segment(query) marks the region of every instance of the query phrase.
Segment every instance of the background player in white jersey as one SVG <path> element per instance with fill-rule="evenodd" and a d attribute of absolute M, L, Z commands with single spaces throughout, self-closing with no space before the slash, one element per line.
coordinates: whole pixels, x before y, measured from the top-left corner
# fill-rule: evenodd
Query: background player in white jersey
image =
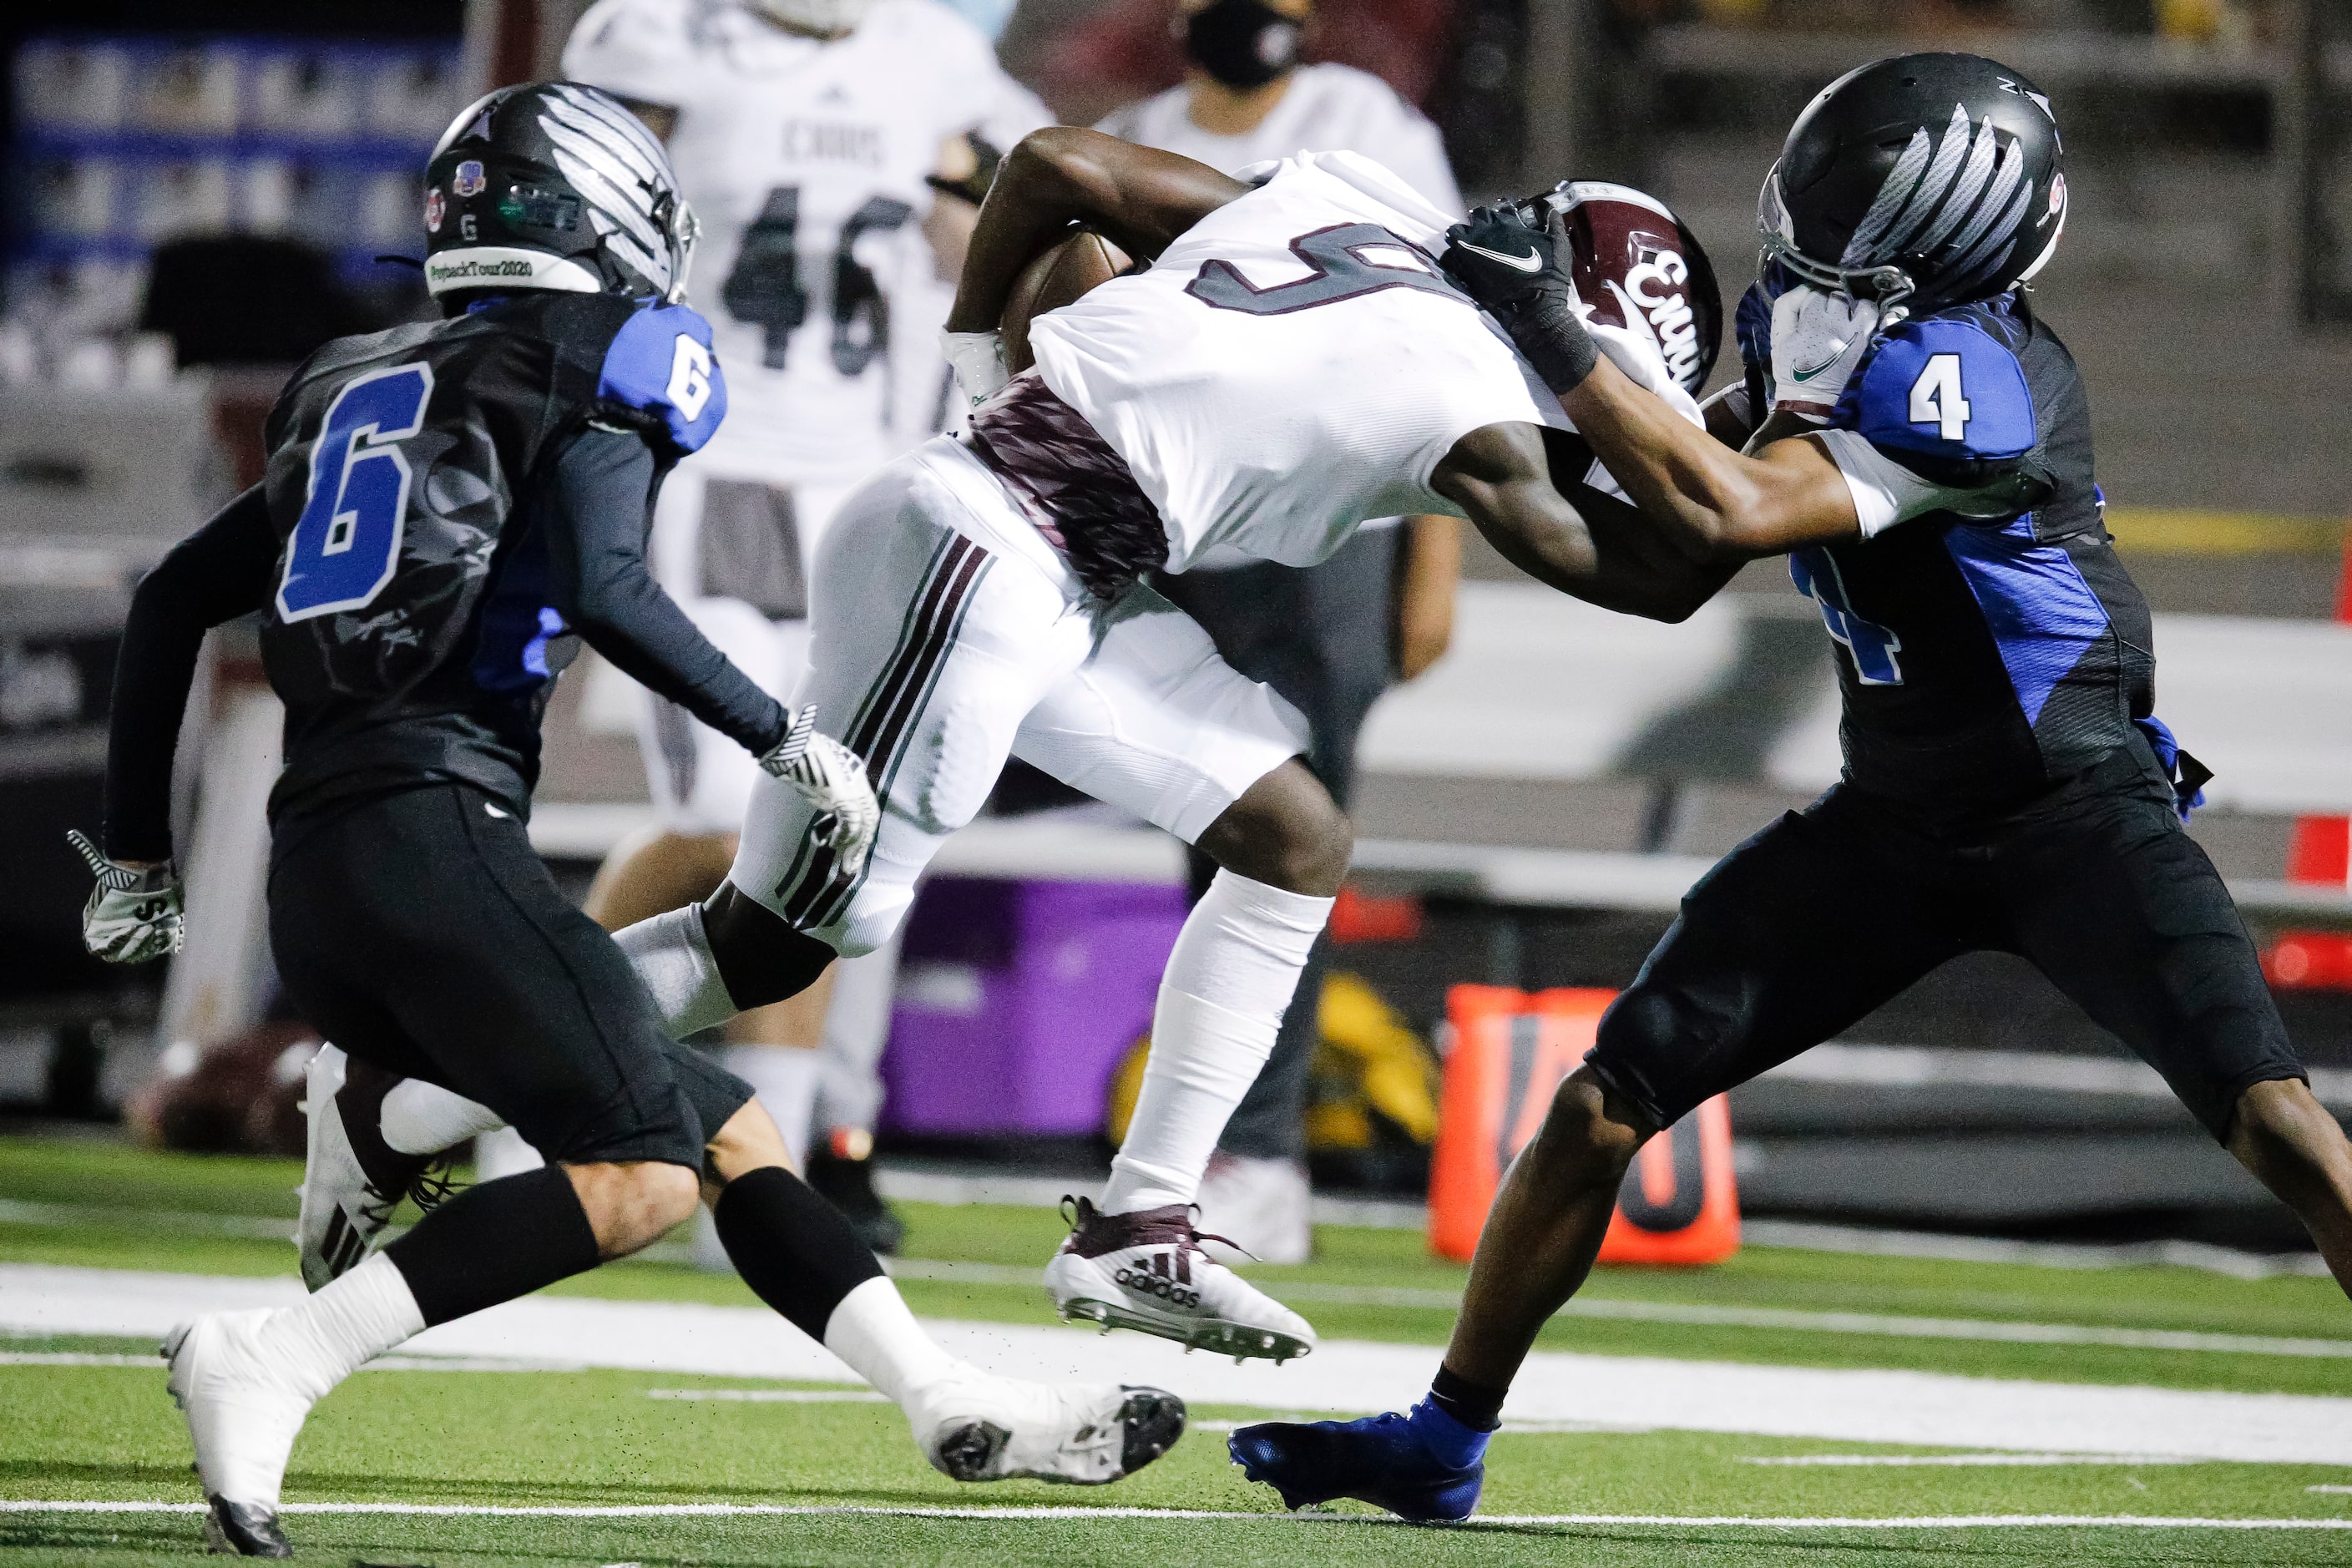
<path fill-rule="evenodd" d="M 1198 625 L 1139 579 L 1148 569 L 1181 573 L 1217 546 L 1298 565 L 1327 558 L 1368 518 L 1442 510 L 1471 517 L 1509 558 L 1545 581 L 1622 609 L 1644 610 L 1668 551 L 1636 520 L 1590 531 L 1572 502 L 1591 455 L 1561 431 L 1557 483 L 1545 426 L 1565 425 L 1557 402 L 1500 333 L 1433 267 L 1448 219 L 1371 162 L 1340 153 L 1286 160 L 1255 189 L 1198 163 L 1086 131 L 1036 132 L 1011 154 L 980 216 L 950 320 L 959 373 L 1003 372 L 993 332 L 1017 273 L 1072 220 L 1091 221 L 1150 266 L 1031 324 L 1039 363 L 979 404 L 967 439 L 939 438 L 892 464 L 845 502 L 818 562 L 808 700 L 869 770 L 885 817 L 863 865 L 837 860 L 824 817 L 757 787 L 739 859 L 715 899 L 635 927 L 625 941 L 673 1030 L 688 1031 L 804 988 L 835 954 L 870 950 L 903 920 L 915 880 L 947 836 L 972 818 L 1010 754 L 1196 844 L 1223 868 L 1187 921 L 1167 964 L 1139 1106 L 1099 1205 L 1085 1201 L 1046 1280 L 1062 1311 L 1235 1354 L 1286 1358 L 1312 1348 L 1312 1328 L 1202 1253 L 1188 1211 L 1221 1129 L 1268 1053 L 1352 848 L 1347 820 L 1301 762 L 1304 731 L 1288 704 L 1226 665 Z M 1698 420 L 1652 343 L 1634 373 Z"/>
<path fill-rule="evenodd" d="M 651 548 L 656 574 L 709 637 L 774 695 L 789 698 L 806 667 L 809 571 L 824 525 L 848 489 L 936 427 L 946 374 L 935 345 L 962 239 L 953 222 L 934 223 L 932 176 L 973 132 L 1003 147 L 1051 117 L 1000 68 L 983 36 L 934 0 L 604 0 L 583 17 L 563 55 L 566 74 L 618 94 L 662 134 L 703 226 L 698 290 L 736 390 L 735 418 L 663 490 Z M 644 694 L 639 733 L 658 816 L 654 827 L 614 854 L 589 897 L 589 912 L 614 930 L 710 893 L 725 872 L 752 785 L 738 751 L 679 708 Z M 816 1054 L 817 1045 L 829 988 L 821 984 L 791 1002 L 732 1022 L 728 1062 L 754 1084 L 802 1160 L 816 1080 Z M 845 1023 L 868 1035 L 887 1026 L 891 959 L 877 954 L 848 985 Z M 869 1197 L 859 1216 L 869 1244 L 895 1245 L 895 1224 Z M 878 1038 L 852 1042 L 875 1055 Z"/>
<path fill-rule="evenodd" d="M 1450 640 L 1461 553 L 1460 520 L 1434 515 L 1373 520 L 1328 559 L 1305 568 L 1234 557 L 1203 562 L 1156 585 L 1207 629 L 1226 659 L 1249 677 L 1267 682 L 1299 710 L 1309 726 L 1308 764 L 1343 809 L 1350 806 L 1358 737 L 1372 704 L 1396 679 L 1412 679 L 1444 653 Z M 1298 64 L 1302 38 L 1312 19 L 1312 0 L 1185 0 L 1180 10 L 1189 69 L 1182 84 L 1114 111 L 1098 129 L 1229 172 L 1305 151 L 1351 151 L 1383 164 L 1442 213 L 1458 215 L 1463 205 L 1436 128 L 1380 78 L 1340 63 Z M 1304 1124 L 1308 1072 L 1317 1045 L 1328 943 L 1317 944 L 1271 1057 L 1228 1123 L 1200 1193 L 1201 1225 L 1263 1262 L 1304 1263 L 1312 1250 Z M 1192 893 L 1203 894 L 1216 867 L 1196 852 L 1192 857 Z"/>

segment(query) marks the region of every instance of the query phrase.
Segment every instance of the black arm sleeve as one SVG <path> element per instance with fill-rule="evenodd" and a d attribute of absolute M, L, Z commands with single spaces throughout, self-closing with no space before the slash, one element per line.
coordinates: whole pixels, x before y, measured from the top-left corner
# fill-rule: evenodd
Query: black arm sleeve
<path fill-rule="evenodd" d="M 260 485 L 243 491 L 205 525 L 173 549 L 141 583 L 132 599 L 113 675 L 102 836 L 107 854 L 120 860 L 161 860 L 172 856 L 169 814 L 173 755 L 204 635 L 208 629 L 259 607 L 267 599 L 278 546 Z"/>
<path fill-rule="evenodd" d="M 656 695 L 677 703 L 706 724 L 760 755 L 782 741 L 789 722 L 783 709 L 713 647 L 651 576 L 645 554 L 646 515 L 656 473 L 654 457 L 640 436 L 591 426 L 571 443 L 556 460 L 545 521 L 554 606 L 593 647 Z"/>

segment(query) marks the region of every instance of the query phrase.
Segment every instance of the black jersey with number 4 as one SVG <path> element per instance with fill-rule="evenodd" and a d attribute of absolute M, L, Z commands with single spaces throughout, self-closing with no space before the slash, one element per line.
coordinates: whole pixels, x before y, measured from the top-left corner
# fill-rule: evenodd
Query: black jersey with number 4
<path fill-rule="evenodd" d="M 1843 690 L 1845 777 L 1870 794 L 1939 807 L 1994 807 L 2021 801 L 2093 765 L 2131 739 L 2133 721 L 2152 712 L 2154 668 L 2149 610 L 2113 550 L 2095 476 L 2087 397 L 2075 363 L 2056 334 L 2014 293 L 1902 323 L 1878 339 L 1829 421 L 1922 478 L 1958 491 L 2027 465 L 2046 494 L 2030 510 L 1984 519 L 1939 510 L 1894 524 L 1873 537 L 1801 550 L 1790 562 L 1797 586 L 1816 601 L 1833 641 Z M 1769 309 L 1759 286 L 1742 305 L 1742 349 L 1751 365 L 1769 366 Z"/>
<path fill-rule="evenodd" d="M 577 639 L 550 598 L 549 529 L 532 526 L 558 456 L 593 426 L 636 432 L 655 456 L 654 477 L 708 439 L 724 414 L 725 397 L 703 319 L 684 306 L 651 307 L 614 296 L 541 292 L 509 297 L 457 317 L 336 342 L 317 352 L 286 387 L 267 426 L 268 519 L 282 542 L 260 637 L 268 675 L 288 709 L 286 772 L 272 799 L 275 812 L 436 779 L 472 784 L 522 805 L 537 774 L 539 720 L 552 678 L 572 656 Z M 633 521 L 642 535 L 643 495 Z"/>

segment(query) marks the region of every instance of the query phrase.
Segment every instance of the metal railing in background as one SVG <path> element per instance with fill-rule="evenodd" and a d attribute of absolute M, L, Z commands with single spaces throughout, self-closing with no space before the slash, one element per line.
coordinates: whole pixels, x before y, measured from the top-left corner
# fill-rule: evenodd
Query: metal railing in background
<path fill-rule="evenodd" d="M 1782 124 L 1811 92 L 1862 61 L 1917 47 L 1977 47 L 2033 74 L 2043 86 L 2080 95 L 2082 127 L 2145 157 L 2163 158 L 2162 104 L 2201 104 L 2206 131 L 2266 149 L 2274 168 L 2278 296 L 2283 310 L 2313 325 L 2352 321 L 2352 10 L 2336 0 L 2300 0 L 2273 41 L 2226 45 L 2078 27 L 1990 29 L 1925 38 L 1908 34 L 1826 32 L 1682 23 L 1643 28 L 1610 0 L 1473 0 L 1464 48 L 1500 47 L 1517 30 L 1517 58 L 1508 82 L 1493 83 L 1486 105 L 1461 104 L 1448 117 L 1456 122 L 1489 111 L 1524 125 L 1517 157 L 1466 172 L 1465 184 L 1484 193 L 1544 186 L 1565 172 L 1648 185 L 1656 180 L 1670 140 L 1686 132 L 1693 104 L 1735 100 Z M 1462 127 L 1449 123 L 1449 139 L 1463 142 Z"/>

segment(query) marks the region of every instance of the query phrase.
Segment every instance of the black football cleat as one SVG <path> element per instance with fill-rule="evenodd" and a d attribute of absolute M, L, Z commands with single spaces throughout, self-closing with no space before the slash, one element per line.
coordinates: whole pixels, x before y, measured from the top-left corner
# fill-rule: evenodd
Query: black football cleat
<path fill-rule="evenodd" d="M 204 1533 L 209 1550 L 215 1553 L 269 1558 L 290 1558 L 293 1551 L 273 1510 L 258 1505 L 236 1502 L 214 1494 L 207 1499 L 208 1507 Z"/>
<path fill-rule="evenodd" d="M 1468 1517 L 1476 1506 L 1483 1481 L 1483 1460 L 1457 1467 L 1433 1454 L 1407 1416 L 1393 1412 L 1348 1422 L 1265 1423 L 1239 1428 L 1228 1437 L 1228 1451 L 1248 1480 L 1274 1486 L 1287 1509 L 1297 1510 L 1346 1498 L 1364 1501 L 1413 1521 L 1455 1521 Z"/>

